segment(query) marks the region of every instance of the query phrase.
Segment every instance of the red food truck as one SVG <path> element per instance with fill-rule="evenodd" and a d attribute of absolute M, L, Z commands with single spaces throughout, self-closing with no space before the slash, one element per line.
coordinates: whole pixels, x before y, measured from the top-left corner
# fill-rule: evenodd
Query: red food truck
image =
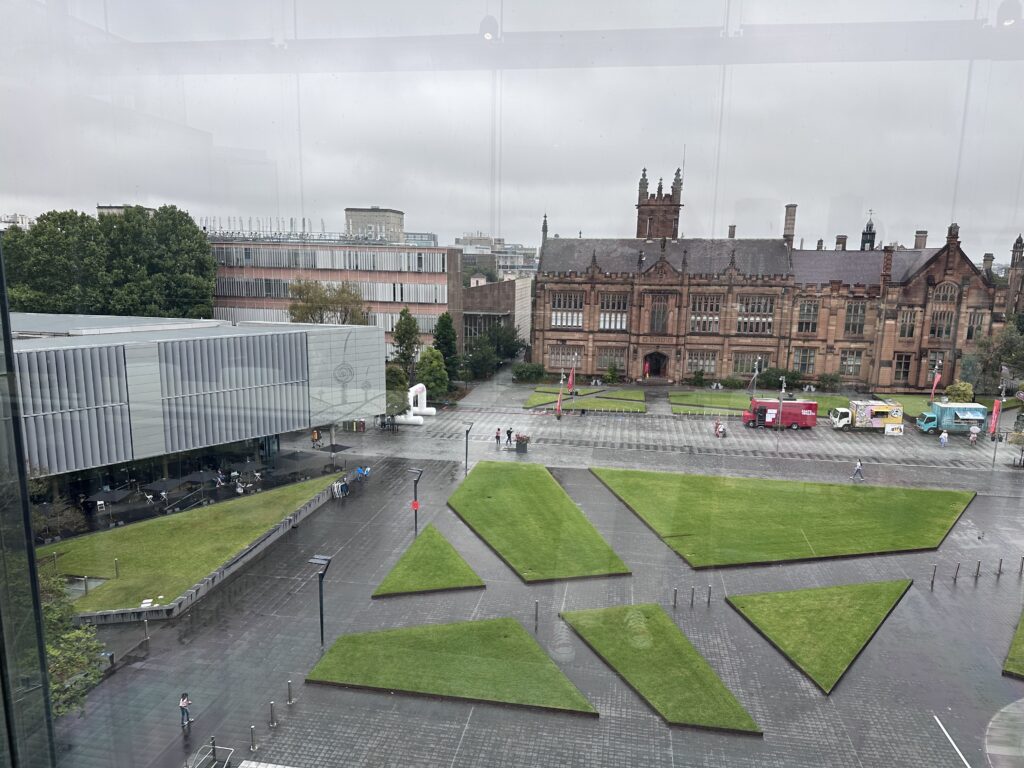
<path fill-rule="evenodd" d="M 792 429 L 811 428 L 816 426 L 818 403 L 812 400 L 781 400 L 782 410 L 780 418 L 779 413 L 780 400 L 776 399 L 762 398 L 752 398 L 749 408 L 743 412 L 742 417 L 745 426 L 753 428 L 778 428 L 783 427 Z"/>

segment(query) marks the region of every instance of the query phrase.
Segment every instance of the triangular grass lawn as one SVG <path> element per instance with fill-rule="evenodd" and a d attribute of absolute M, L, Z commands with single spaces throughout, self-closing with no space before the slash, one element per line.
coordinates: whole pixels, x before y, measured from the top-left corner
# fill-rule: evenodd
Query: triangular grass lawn
<path fill-rule="evenodd" d="M 645 604 L 566 612 L 561 615 L 590 647 L 670 724 L 760 734 L 759 727 L 664 610 L 659 605 Z"/>
<path fill-rule="evenodd" d="M 531 582 L 630 573 L 626 566 L 547 470 L 541 465 L 486 461 L 478 463 L 448 501 L 449 506 L 526 582 Z"/>
<path fill-rule="evenodd" d="M 929 549 L 937 548 L 973 497 L 973 492 L 874 486 L 865 484 L 829 484 L 600 468 L 591 471 L 674 550 L 695 568 L 729 565 L 764 563 Z"/>
<path fill-rule="evenodd" d="M 1003 673 L 1006 675 L 1024 679 L 1024 613 L 1020 619 L 1006 659 L 1003 668 Z"/>
<path fill-rule="evenodd" d="M 732 596 L 726 599 L 755 629 L 767 639 L 826 694 L 830 693 L 912 584 L 911 579 Z"/>
<path fill-rule="evenodd" d="M 171 515 L 159 517 L 45 546 L 36 551 L 40 560 L 57 553 L 60 574 L 106 578 L 106 582 L 74 602 L 78 612 L 135 608 L 148 597 L 165 606 L 241 552 L 253 542 L 336 480 L 336 476 L 325 476 Z M 119 577 L 115 578 L 114 560 L 119 560 Z"/>
<path fill-rule="evenodd" d="M 484 583 L 442 534 L 431 523 L 412 543 L 374 592 L 372 597 L 379 597 L 423 592 L 484 587 Z"/>
<path fill-rule="evenodd" d="M 306 677 L 306 681 L 509 704 L 596 715 L 596 711 L 521 625 L 511 618 L 496 619 L 395 629 L 343 636 L 337 640 Z"/>

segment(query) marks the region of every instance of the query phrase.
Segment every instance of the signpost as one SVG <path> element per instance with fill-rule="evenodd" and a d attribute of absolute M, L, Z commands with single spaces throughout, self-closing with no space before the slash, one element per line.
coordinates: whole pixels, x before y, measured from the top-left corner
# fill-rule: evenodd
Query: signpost
<path fill-rule="evenodd" d="M 414 481 L 414 498 L 411 505 L 414 513 L 414 537 L 418 536 L 418 511 L 419 507 L 417 491 L 418 487 L 418 483 L 422 475 L 424 470 L 419 468 L 411 468 L 406 471 L 417 475 Z"/>

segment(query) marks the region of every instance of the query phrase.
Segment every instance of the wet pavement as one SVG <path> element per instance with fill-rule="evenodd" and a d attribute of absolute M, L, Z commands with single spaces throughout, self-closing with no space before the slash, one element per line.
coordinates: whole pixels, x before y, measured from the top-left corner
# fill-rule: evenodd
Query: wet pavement
<path fill-rule="evenodd" d="M 816 430 L 775 434 L 733 428 L 723 441 L 711 436 L 711 419 L 674 417 L 655 409 L 647 416 L 554 416 L 529 414 L 516 407 L 531 390 L 500 377 L 425 424 L 393 433 L 344 434 L 348 466 L 367 461 L 374 467 L 372 480 L 344 502 L 332 502 L 203 604 L 173 623 L 150 624 L 149 655 L 121 668 L 90 695 L 86 715 L 58 722 L 63 766 L 178 767 L 212 736 L 241 760 L 305 768 L 324 766 L 963 766 L 951 739 L 972 767 L 986 766 L 985 741 L 991 718 L 1024 695 L 1024 682 L 999 675 L 1024 597 L 1021 497 L 1024 474 L 1009 464 L 1019 450 L 1004 444 L 939 448 L 935 440 L 911 433 L 899 438 Z M 772 566 L 692 570 L 589 474 L 588 467 L 604 466 L 845 482 L 859 456 L 869 483 L 975 489 L 979 494 L 937 552 L 853 558 Z M 302 678 L 320 656 L 316 568 L 306 560 L 321 552 L 334 558 L 325 580 L 326 643 L 346 632 L 513 615 L 533 632 L 534 600 L 539 602 L 538 641 L 601 713 L 596 720 L 505 707 L 303 685 Z M 632 577 L 525 585 L 444 504 L 465 473 L 466 421 L 475 422 L 469 438 L 469 465 L 484 459 L 544 463 L 633 571 Z M 557 619 L 559 611 L 653 601 L 663 605 L 764 730 L 764 739 L 669 727 Z M 914 585 L 829 698 L 823 695 L 723 602 L 727 594 L 910 577 Z M 420 526 L 433 522 L 488 584 L 485 590 L 371 600 L 369 595 L 412 540 L 410 467 L 422 468 Z M 494 446 L 493 430 L 509 426 L 532 437 L 526 456 Z M 191 694 L 195 722 L 183 733 L 175 704 L 182 690 Z M 116 647 L 131 647 L 142 627 L 104 629 Z M 249 753 L 250 725 L 254 725 L 259 750 Z M 292 680 L 295 702 L 287 704 L 287 680 Z M 269 728 L 271 699 L 278 726 Z"/>

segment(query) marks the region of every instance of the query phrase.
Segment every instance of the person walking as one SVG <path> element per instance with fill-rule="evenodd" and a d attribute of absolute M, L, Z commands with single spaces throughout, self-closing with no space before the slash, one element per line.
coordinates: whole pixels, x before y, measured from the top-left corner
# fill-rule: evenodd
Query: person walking
<path fill-rule="evenodd" d="M 944 448 L 947 446 L 949 438 L 947 430 L 943 430 L 939 438 L 940 447 Z"/>
<path fill-rule="evenodd" d="M 181 727 L 184 728 L 189 724 L 193 722 L 193 720 L 190 716 L 189 708 L 192 703 L 187 692 L 182 692 L 179 702 L 179 706 L 181 717 Z"/>
<path fill-rule="evenodd" d="M 856 482 L 858 481 L 863 482 L 865 478 L 864 478 L 862 462 L 858 459 L 856 462 L 855 467 L 851 476 L 850 479 Z"/>
<path fill-rule="evenodd" d="M 501 432 L 500 427 L 497 427 L 495 435 L 496 445 L 500 450 L 501 444 Z"/>
<path fill-rule="evenodd" d="M 512 446 L 512 442 L 513 430 L 511 426 L 506 430 L 506 445 Z"/>

